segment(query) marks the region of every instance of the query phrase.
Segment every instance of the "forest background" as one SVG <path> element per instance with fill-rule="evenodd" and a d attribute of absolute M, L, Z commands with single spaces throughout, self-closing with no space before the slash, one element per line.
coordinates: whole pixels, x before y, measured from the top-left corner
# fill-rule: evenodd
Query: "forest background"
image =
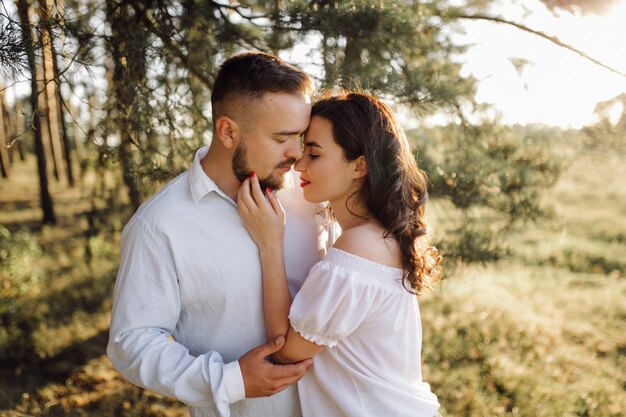
<path fill-rule="evenodd" d="M 482 21 L 512 27 L 557 46 L 624 78 L 625 73 L 550 35 L 495 12 L 496 0 L 226 1 L 195 0 L 123 1 L 17 0 L 0 4 L 0 402 L 0 416 L 186 416 L 183 405 L 126 383 L 113 369 L 104 354 L 122 228 L 137 207 L 166 182 L 188 167 L 194 151 L 210 140 L 210 93 L 215 70 L 226 57 L 243 50 L 255 49 L 280 54 L 296 65 L 303 54 L 314 57 L 305 64 L 320 90 L 359 89 L 380 96 L 396 108 L 415 147 L 415 156 L 431 180 L 429 216 L 437 245 L 445 257 L 446 279 L 435 291 L 420 298 L 424 331 L 424 376 L 439 397 L 443 416 L 626 416 L 626 282 L 626 188 L 623 184 L 626 152 L 626 92 L 597 105 L 595 121 L 578 129 L 506 124 L 492 106 L 476 101 L 477 80 L 461 69 L 467 46 L 457 41 L 462 21 Z M 544 0 L 545 6 L 557 13 L 600 14 L 616 4 L 616 0 Z"/>

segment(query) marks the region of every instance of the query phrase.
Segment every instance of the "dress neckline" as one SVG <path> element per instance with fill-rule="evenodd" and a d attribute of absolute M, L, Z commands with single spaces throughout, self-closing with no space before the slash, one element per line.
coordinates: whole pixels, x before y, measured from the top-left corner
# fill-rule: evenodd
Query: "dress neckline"
<path fill-rule="evenodd" d="M 350 268 L 358 270 L 368 275 L 374 275 L 383 274 L 392 276 L 395 278 L 402 275 L 403 269 L 383 264 L 334 247 L 329 247 L 325 260 L 331 261 Z"/>

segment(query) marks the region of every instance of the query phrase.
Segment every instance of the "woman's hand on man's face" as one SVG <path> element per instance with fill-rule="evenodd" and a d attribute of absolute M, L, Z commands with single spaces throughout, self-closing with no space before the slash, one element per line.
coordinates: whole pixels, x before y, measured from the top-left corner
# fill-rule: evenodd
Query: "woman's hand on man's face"
<path fill-rule="evenodd" d="M 237 199 L 239 212 L 245 226 L 253 239 L 260 249 L 275 248 L 278 244 L 282 248 L 285 225 L 285 213 L 283 208 L 275 193 L 268 188 L 265 193 L 261 190 L 258 178 L 253 172 L 251 176 L 244 180 L 238 192 Z"/>

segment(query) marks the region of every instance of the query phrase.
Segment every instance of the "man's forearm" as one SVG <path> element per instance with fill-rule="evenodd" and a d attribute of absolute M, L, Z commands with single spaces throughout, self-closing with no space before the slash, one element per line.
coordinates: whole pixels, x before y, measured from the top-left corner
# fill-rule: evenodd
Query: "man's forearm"
<path fill-rule="evenodd" d="M 241 372 L 237 361 L 225 364 L 218 352 L 210 352 L 196 357 L 189 354 L 188 349 L 175 341 L 160 329 L 136 329 L 116 334 L 112 332 L 107 351 L 108 355 L 116 369 L 131 382 L 167 396 L 175 398 L 188 405 L 196 407 L 212 407 L 221 416 L 230 416 L 229 405 L 244 398 L 245 394 Z"/>

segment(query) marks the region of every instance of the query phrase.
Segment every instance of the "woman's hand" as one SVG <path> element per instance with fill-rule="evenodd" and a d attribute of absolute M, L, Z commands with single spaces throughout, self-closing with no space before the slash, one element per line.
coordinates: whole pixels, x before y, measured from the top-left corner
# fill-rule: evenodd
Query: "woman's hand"
<path fill-rule="evenodd" d="M 282 248 L 283 244 L 285 225 L 285 212 L 275 193 L 268 188 L 265 193 L 261 190 L 258 178 L 253 172 L 250 178 L 244 180 L 239 190 L 237 198 L 239 212 L 245 226 L 260 250 L 276 248 Z"/>

